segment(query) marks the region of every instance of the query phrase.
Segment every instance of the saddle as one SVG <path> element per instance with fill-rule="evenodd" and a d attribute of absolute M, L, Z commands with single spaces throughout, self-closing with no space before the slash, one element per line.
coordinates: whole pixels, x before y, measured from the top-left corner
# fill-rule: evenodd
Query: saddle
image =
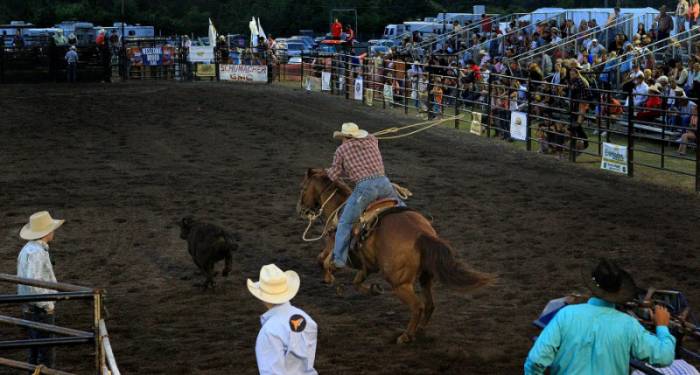
<path fill-rule="evenodd" d="M 381 219 L 389 214 L 406 211 L 411 209 L 407 207 L 400 207 L 398 201 L 391 198 L 378 200 L 372 203 L 367 207 L 360 217 L 359 221 L 355 223 L 352 229 L 352 237 L 349 249 L 349 257 L 350 263 L 356 265 L 364 263 L 360 252 L 362 245 L 365 241 L 372 233 Z"/>

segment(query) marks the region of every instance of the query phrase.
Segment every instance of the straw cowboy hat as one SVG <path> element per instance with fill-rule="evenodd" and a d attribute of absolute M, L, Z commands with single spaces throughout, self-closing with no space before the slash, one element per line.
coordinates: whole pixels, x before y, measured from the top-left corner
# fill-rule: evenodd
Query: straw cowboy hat
<path fill-rule="evenodd" d="M 631 275 L 619 267 L 612 261 L 602 258 L 599 262 L 597 266 L 591 270 L 583 271 L 582 275 L 584 283 L 594 296 L 609 302 L 619 304 L 623 304 L 637 297 L 638 289 Z"/>
<path fill-rule="evenodd" d="M 283 271 L 274 264 L 269 264 L 261 268 L 258 282 L 254 282 L 250 279 L 247 280 L 247 286 L 251 294 L 255 297 L 264 302 L 272 304 L 282 304 L 291 300 L 298 292 L 300 285 L 300 278 L 296 272 L 291 270 Z"/>
<path fill-rule="evenodd" d="M 353 123 L 342 123 L 342 127 L 340 132 L 336 131 L 333 134 L 333 138 L 337 139 L 348 138 L 364 138 L 368 136 L 368 132 L 359 128 L 357 124 Z"/>
<path fill-rule="evenodd" d="M 53 219 L 47 211 L 43 211 L 32 214 L 29 221 L 20 231 L 20 238 L 27 240 L 36 240 L 44 237 L 62 226 L 65 220 L 59 220 Z"/>

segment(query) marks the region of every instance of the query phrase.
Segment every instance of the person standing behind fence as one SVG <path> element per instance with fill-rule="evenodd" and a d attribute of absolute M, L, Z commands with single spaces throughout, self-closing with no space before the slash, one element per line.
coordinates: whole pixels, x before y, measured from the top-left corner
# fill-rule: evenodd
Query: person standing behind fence
<path fill-rule="evenodd" d="M 20 230 L 20 237 L 28 241 L 19 254 L 17 268 L 17 277 L 38 280 L 49 282 L 56 282 L 52 264 L 49 253 L 49 243 L 54 240 L 54 231 L 63 225 L 64 221 L 53 219 L 48 212 L 42 211 L 31 215 L 29 222 Z M 55 324 L 55 316 L 54 312 L 55 302 L 43 301 L 41 302 L 32 302 L 22 306 L 23 319 L 46 324 Z M 40 364 L 50 368 L 54 366 L 55 354 L 54 348 L 48 347 L 30 348 L 29 363 L 36 365 Z M 16 291 L 20 295 L 45 294 L 56 293 L 51 290 L 19 284 Z M 29 335 L 31 339 L 48 338 L 52 336 L 44 331 L 29 329 Z"/>
<path fill-rule="evenodd" d="M 247 286 L 250 293 L 265 305 L 267 312 L 261 316 L 262 327 L 257 337 L 255 350 L 259 373 L 263 375 L 317 375 L 314 366 L 318 328 L 316 323 L 307 313 L 289 303 L 297 295 L 300 285 L 300 278 L 295 271 L 283 271 L 272 263 L 261 268 L 258 282 L 247 279 Z"/>
<path fill-rule="evenodd" d="M 657 35 L 657 41 L 665 39 L 669 37 L 671 32 L 674 27 L 673 19 L 666 11 L 666 6 L 662 5 L 659 10 L 660 14 L 658 18 Z"/>
<path fill-rule="evenodd" d="M 67 63 L 67 76 L 68 82 L 76 82 L 77 78 L 78 55 L 75 46 L 71 46 L 65 56 L 65 59 Z"/>

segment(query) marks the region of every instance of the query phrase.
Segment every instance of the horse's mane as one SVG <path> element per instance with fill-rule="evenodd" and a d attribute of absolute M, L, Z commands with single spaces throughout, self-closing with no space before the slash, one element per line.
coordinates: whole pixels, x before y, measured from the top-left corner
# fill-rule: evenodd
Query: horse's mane
<path fill-rule="evenodd" d="M 337 189 L 341 192 L 349 196 L 352 192 L 352 190 L 347 184 L 340 180 L 334 181 L 330 180 L 325 170 L 323 169 L 315 169 L 315 175 L 317 175 L 330 182 L 334 184 Z"/>

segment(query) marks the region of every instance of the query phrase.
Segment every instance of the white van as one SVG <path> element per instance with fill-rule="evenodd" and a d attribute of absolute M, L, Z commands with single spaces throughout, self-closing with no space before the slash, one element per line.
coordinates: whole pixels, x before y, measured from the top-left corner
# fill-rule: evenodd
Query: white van
<path fill-rule="evenodd" d="M 403 24 L 390 24 L 385 27 L 383 37 L 385 39 L 393 39 L 397 38 L 406 32 L 405 27 Z"/>

